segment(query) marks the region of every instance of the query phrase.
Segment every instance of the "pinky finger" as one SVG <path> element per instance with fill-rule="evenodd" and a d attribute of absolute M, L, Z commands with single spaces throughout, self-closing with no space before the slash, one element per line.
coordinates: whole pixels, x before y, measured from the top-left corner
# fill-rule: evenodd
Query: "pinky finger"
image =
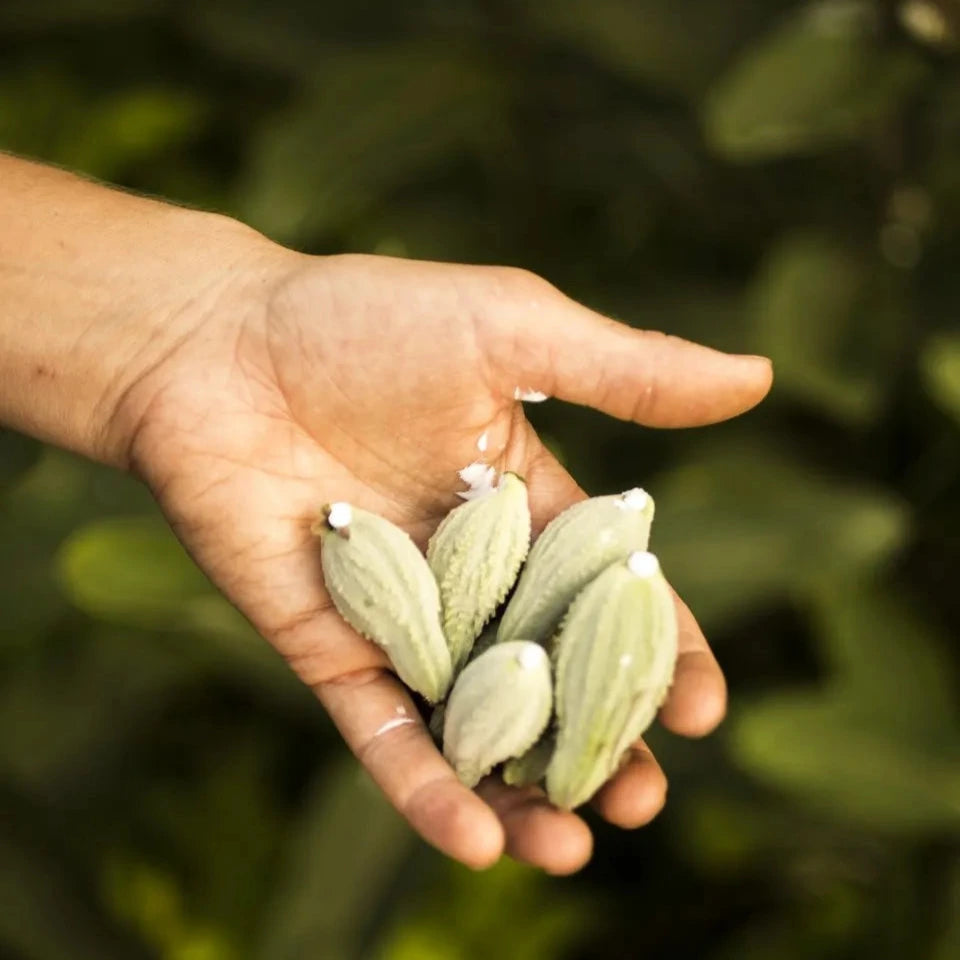
<path fill-rule="evenodd" d="M 504 830 L 495 812 L 476 794 L 461 784 L 436 748 L 412 701 L 394 676 L 381 669 L 369 669 L 324 682 L 316 687 L 318 696 L 351 749 L 394 806 L 428 843 L 475 870 L 489 867 L 501 857 L 505 842 Z"/>

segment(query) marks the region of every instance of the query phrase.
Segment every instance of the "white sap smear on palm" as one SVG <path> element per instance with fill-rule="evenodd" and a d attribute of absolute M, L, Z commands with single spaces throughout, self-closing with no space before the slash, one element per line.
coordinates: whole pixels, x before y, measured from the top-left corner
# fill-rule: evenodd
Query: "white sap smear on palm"
<path fill-rule="evenodd" d="M 495 468 L 480 461 L 475 461 L 458 472 L 460 479 L 470 488 L 465 491 L 458 491 L 456 496 L 468 501 L 490 494 L 496 490 L 497 482 L 497 476 Z"/>
<path fill-rule="evenodd" d="M 481 434 L 477 441 L 476 445 L 478 450 L 482 453 L 486 452 L 488 445 L 488 432 L 485 432 Z"/>

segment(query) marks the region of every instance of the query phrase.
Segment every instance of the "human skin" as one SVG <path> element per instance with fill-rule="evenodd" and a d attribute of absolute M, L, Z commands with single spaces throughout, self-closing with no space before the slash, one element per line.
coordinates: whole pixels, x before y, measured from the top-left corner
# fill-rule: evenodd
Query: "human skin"
<path fill-rule="evenodd" d="M 323 588 L 318 545 L 309 529 L 324 501 L 343 500 L 382 514 L 407 529 L 420 546 L 457 500 L 458 470 L 477 457 L 477 438 L 488 433 L 487 461 L 526 477 L 535 532 L 584 493 L 540 441 L 513 395 L 517 385 L 650 427 L 689 427 L 721 421 L 752 408 L 770 390 L 771 367 L 765 358 L 723 354 L 667 335 L 630 329 L 580 305 L 537 276 L 515 268 L 464 266 L 359 255 L 313 257 L 287 250 L 232 219 L 129 195 L 35 163 L 0 155 L 0 423 L 133 473 L 146 483 L 190 555 L 313 691 L 375 782 L 426 841 L 473 868 L 487 867 L 505 853 L 554 873 L 574 872 L 589 859 L 593 839 L 580 816 L 552 808 L 536 788 L 517 790 L 488 779 L 474 793 L 457 782 L 381 652 L 340 620 Z M 692 614 L 678 597 L 680 652 L 675 681 L 659 720 L 677 734 L 701 737 L 721 722 L 727 704 L 724 678 Z M 619 773 L 592 801 L 600 815 L 627 829 L 648 823 L 665 803 L 666 778 L 651 752 L 640 742 Z"/>

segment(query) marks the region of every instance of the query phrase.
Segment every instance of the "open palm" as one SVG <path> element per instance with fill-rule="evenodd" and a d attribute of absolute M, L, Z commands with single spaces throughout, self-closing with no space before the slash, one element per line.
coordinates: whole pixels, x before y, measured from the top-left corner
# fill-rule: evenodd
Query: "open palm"
<path fill-rule="evenodd" d="M 130 457 L 196 561 L 316 693 L 348 743 L 393 803 L 429 843 L 476 868 L 494 862 L 503 851 L 556 873 L 574 871 L 590 857 L 591 835 L 579 816 L 553 809 L 536 789 L 514 790 L 488 779 L 476 794 L 463 787 L 437 751 L 411 702 L 379 649 L 353 632 L 335 613 L 323 588 L 318 546 L 309 529 L 324 501 L 346 500 L 389 517 L 422 544 L 457 500 L 458 470 L 479 457 L 477 439 L 487 434 L 486 462 L 526 476 L 535 532 L 584 493 L 541 444 L 514 396 L 515 388 L 532 389 L 652 426 L 688 426 L 724 419 L 754 406 L 770 388 L 770 366 L 760 358 L 732 357 L 659 334 L 635 331 L 594 314 L 530 273 L 510 269 L 455 266 L 360 256 L 312 258 L 286 252 L 220 297 L 137 386 L 138 424 Z M 717 725 L 725 709 L 724 679 L 689 611 L 678 601 L 681 617 L 681 655 L 673 690 L 660 718 L 677 733 L 700 735 Z M 637 826 L 651 819 L 663 804 L 667 782 L 652 755 L 639 743 L 628 763 L 593 802 L 616 825 Z"/>

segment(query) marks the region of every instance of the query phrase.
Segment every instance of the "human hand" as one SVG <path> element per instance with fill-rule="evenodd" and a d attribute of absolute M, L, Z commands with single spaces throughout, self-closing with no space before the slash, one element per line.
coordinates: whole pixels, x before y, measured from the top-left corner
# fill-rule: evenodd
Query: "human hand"
<path fill-rule="evenodd" d="M 318 545 L 309 530 L 324 500 L 348 500 L 404 526 L 421 546 L 456 500 L 457 470 L 478 457 L 477 438 L 487 434 L 486 461 L 526 477 L 535 532 L 584 493 L 541 443 L 514 397 L 515 388 L 533 389 L 648 426 L 681 427 L 720 421 L 753 407 L 770 389 L 770 365 L 761 358 L 729 356 L 661 334 L 639 332 L 596 315 L 532 274 L 513 269 L 436 264 L 367 256 L 305 257 L 264 243 L 236 271 L 143 375 L 126 389 L 114 419 L 124 424 L 130 463 L 152 489 L 176 532 L 201 567 L 314 691 L 357 756 L 399 811 L 428 842 L 472 867 L 488 866 L 504 852 L 558 874 L 577 870 L 591 856 L 591 834 L 580 816 L 552 808 L 536 789 L 516 790 L 488 779 L 475 794 L 461 785 L 436 748 L 383 653 L 342 622 L 324 591 Z M 674 732 L 697 737 L 713 729 L 725 713 L 723 676 L 691 613 L 679 599 L 680 653 L 674 685 L 660 718 Z M 666 779 L 654 757 L 641 742 L 619 774 L 592 802 L 611 823 L 632 828 L 652 819 L 665 801 Z"/>

